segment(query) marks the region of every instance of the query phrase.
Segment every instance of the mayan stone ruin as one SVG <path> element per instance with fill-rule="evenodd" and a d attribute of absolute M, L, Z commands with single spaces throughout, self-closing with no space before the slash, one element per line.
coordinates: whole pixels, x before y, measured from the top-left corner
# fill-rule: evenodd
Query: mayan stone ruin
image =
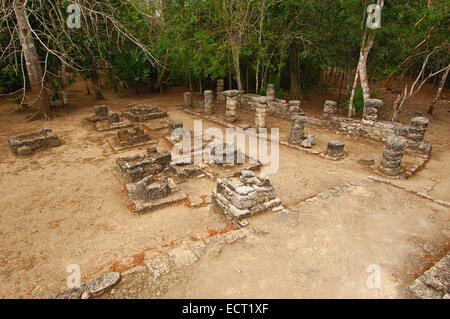
<path fill-rule="evenodd" d="M 11 149 L 14 154 L 20 156 L 24 156 L 32 154 L 36 150 L 42 148 L 60 146 L 59 136 L 53 132 L 51 128 L 44 128 L 40 131 L 36 131 L 22 134 L 15 136 L 9 137 L 8 142 Z"/>
<path fill-rule="evenodd" d="M 423 117 L 416 117 L 411 120 L 411 125 L 408 130 L 407 138 L 407 142 L 408 148 L 425 155 L 429 155 L 431 153 L 432 145 L 424 142 L 425 136 L 428 130 L 429 120 Z"/>
<path fill-rule="evenodd" d="M 323 119 L 327 120 L 331 120 L 334 116 L 337 110 L 337 102 L 329 100 L 328 100 L 324 102 Z"/>
<path fill-rule="evenodd" d="M 379 108 L 381 108 L 384 104 L 385 103 L 381 100 L 377 99 L 367 99 L 364 104 L 363 117 L 363 119 L 368 120 L 374 121 L 377 120 L 377 113 Z"/>
<path fill-rule="evenodd" d="M 162 118 L 167 117 L 167 111 L 161 109 L 157 107 L 153 107 L 146 104 L 141 104 L 139 105 L 129 105 L 127 110 L 122 113 L 125 117 L 134 122 L 145 122 L 150 120 Z"/>
<path fill-rule="evenodd" d="M 217 188 L 212 193 L 212 198 L 213 202 L 216 206 L 232 223 L 238 227 L 242 227 L 248 224 L 246 218 L 281 205 L 281 200 L 277 197 L 275 187 L 271 184 L 269 179 L 265 176 L 261 176 L 257 177 L 251 170 L 242 170 L 240 177 L 225 178 L 217 180 Z"/>
<path fill-rule="evenodd" d="M 97 131 L 107 131 L 126 128 L 132 125 L 130 121 L 121 119 L 118 112 L 113 111 L 109 111 L 107 106 L 103 105 L 93 107 L 95 115 L 87 118 L 88 121 L 94 123 L 94 126 Z"/>
<path fill-rule="evenodd" d="M 386 175 L 391 176 L 396 176 L 400 175 L 401 171 L 401 166 L 402 160 L 404 153 L 404 149 L 406 145 L 406 139 L 400 136 L 391 136 L 387 138 L 385 150 L 383 152 L 383 156 L 381 160 L 381 164 L 378 168 L 379 171 Z"/>
<path fill-rule="evenodd" d="M 239 94 L 239 90 L 229 90 L 223 92 L 223 96 L 227 97 L 226 98 L 226 118 L 227 122 L 232 123 L 236 122 L 237 120 L 237 110 L 239 103 L 240 105 L 238 98 Z"/>
<path fill-rule="evenodd" d="M 216 99 L 218 103 L 222 103 L 225 102 L 226 99 L 224 95 L 223 96 L 224 88 L 224 79 L 218 79 L 217 82 L 217 93 L 216 91 L 217 96 Z"/>
<path fill-rule="evenodd" d="M 187 92 L 183 94 L 184 98 L 184 107 L 189 108 L 191 108 L 193 105 L 193 99 L 192 94 L 191 92 Z"/>
<path fill-rule="evenodd" d="M 168 151 L 158 152 L 156 147 L 152 146 L 147 148 L 147 151 L 143 154 L 125 157 L 121 157 L 116 160 L 116 169 L 117 174 L 116 174 L 123 183 L 135 183 L 150 175 L 160 174 L 168 168 L 170 167 L 171 159 L 171 155 Z"/>
<path fill-rule="evenodd" d="M 345 147 L 345 143 L 341 141 L 337 140 L 333 140 L 328 142 L 328 145 L 326 153 L 326 157 L 328 157 L 332 159 L 341 159 L 345 157 L 345 153 L 344 149 Z"/>
<path fill-rule="evenodd" d="M 114 151 L 116 151 L 132 147 L 134 147 L 146 144 L 152 144 L 158 142 L 150 137 L 149 129 L 146 125 L 140 124 L 141 125 L 136 125 L 129 129 L 122 129 L 118 131 L 111 137 L 107 139 Z"/>
<path fill-rule="evenodd" d="M 215 114 L 214 101 L 213 91 L 211 90 L 208 90 L 204 91 L 204 110 L 205 114 Z"/>

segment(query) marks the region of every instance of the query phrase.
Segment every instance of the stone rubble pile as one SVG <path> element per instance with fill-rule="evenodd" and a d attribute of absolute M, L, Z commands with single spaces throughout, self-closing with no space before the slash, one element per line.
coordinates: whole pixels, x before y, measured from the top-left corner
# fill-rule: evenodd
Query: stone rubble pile
<path fill-rule="evenodd" d="M 44 128 L 40 131 L 36 131 L 23 134 L 15 136 L 9 137 L 8 142 L 11 149 L 13 153 L 19 156 L 23 156 L 31 154 L 37 149 L 42 148 L 48 146 L 55 147 L 60 145 L 59 136 L 53 132 L 51 128 Z"/>
<path fill-rule="evenodd" d="M 156 147 L 148 147 L 146 153 L 132 156 L 118 158 L 116 161 L 120 172 L 122 174 L 121 178 L 126 183 L 135 183 L 147 176 L 161 173 L 167 169 L 171 162 L 171 155 L 168 151 L 158 152 Z"/>
<path fill-rule="evenodd" d="M 152 107 L 146 104 L 142 104 L 138 105 L 129 105 L 127 110 L 122 113 L 129 119 L 135 122 L 145 122 L 151 120 L 160 118 L 167 117 L 167 111 L 161 109 L 157 107 Z"/>
<path fill-rule="evenodd" d="M 148 132 L 144 130 L 141 126 L 137 125 L 130 129 L 123 129 L 116 132 L 115 139 L 117 143 L 120 147 L 130 146 L 150 141 L 150 136 Z"/>
<path fill-rule="evenodd" d="M 245 219 L 251 216 L 267 210 L 281 205 L 281 200 L 276 197 L 276 192 L 275 187 L 271 184 L 269 179 L 265 176 L 261 176 L 257 177 L 252 171 L 242 169 L 240 178 L 225 178 L 217 180 L 217 188 L 212 193 L 212 201 L 235 226 L 242 227 L 248 225 Z"/>

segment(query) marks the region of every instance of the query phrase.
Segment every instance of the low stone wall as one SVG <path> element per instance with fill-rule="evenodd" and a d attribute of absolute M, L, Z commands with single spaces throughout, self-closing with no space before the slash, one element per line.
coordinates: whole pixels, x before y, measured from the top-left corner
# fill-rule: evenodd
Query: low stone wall
<path fill-rule="evenodd" d="M 10 137 L 8 140 L 11 149 L 14 154 L 21 156 L 23 156 L 31 154 L 37 149 L 49 146 L 59 146 L 60 142 L 57 134 L 53 133 L 51 128 L 45 128 L 40 131 L 36 131 L 15 136 Z"/>

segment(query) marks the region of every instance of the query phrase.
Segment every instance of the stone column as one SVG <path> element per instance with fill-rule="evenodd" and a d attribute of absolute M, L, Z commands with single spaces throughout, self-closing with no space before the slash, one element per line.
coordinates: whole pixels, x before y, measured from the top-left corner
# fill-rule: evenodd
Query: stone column
<path fill-rule="evenodd" d="M 267 87 L 266 94 L 266 98 L 267 96 L 268 100 L 273 101 L 275 100 L 275 85 L 272 84 L 268 84 Z"/>
<path fill-rule="evenodd" d="M 305 137 L 304 127 L 306 122 L 307 122 L 307 118 L 303 116 L 301 116 L 297 113 L 293 113 L 292 115 L 291 122 L 291 128 L 290 135 L 288 141 L 291 144 L 296 144 L 300 145 L 304 139 Z"/>
<path fill-rule="evenodd" d="M 188 108 L 192 107 L 193 103 L 192 100 L 192 94 L 191 92 L 188 92 L 184 93 L 184 105 L 187 109 Z"/>
<path fill-rule="evenodd" d="M 425 136 L 428 130 L 429 122 L 428 118 L 422 117 L 416 117 L 411 120 L 411 125 L 409 128 L 407 137 L 408 141 L 409 146 L 414 146 L 424 141 Z"/>
<path fill-rule="evenodd" d="M 227 90 L 229 91 L 224 91 L 223 94 L 226 98 L 226 118 L 227 122 L 232 123 L 236 122 L 237 120 L 237 113 L 238 101 L 239 91 L 237 90 Z"/>
<path fill-rule="evenodd" d="M 214 104 L 213 91 L 209 90 L 205 90 L 207 91 L 204 91 L 204 112 L 207 114 L 212 114 L 215 112 L 214 108 Z"/>
<path fill-rule="evenodd" d="M 300 108 L 301 102 L 302 101 L 296 100 L 293 100 L 289 101 L 289 107 L 291 118 L 292 120 L 292 116 L 295 114 L 302 116 L 305 116 L 305 112 Z"/>
<path fill-rule="evenodd" d="M 333 141 L 329 141 L 326 155 L 327 155 L 333 158 L 338 159 L 344 157 L 345 155 L 344 151 L 345 143 L 341 141 L 335 140 L 331 140 Z"/>
<path fill-rule="evenodd" d="M 327 120 L 331 120 L 334 116 L 336 112 L 337 108 L 337 102 L 329 100 L 328 100 L 324 102 L 323 119 Z"/>
<path fill-rule="evenodd" d="M 224 89 L 224 79 L 218 79 L 217 82 L 217 102 L 224 102 L 225 100 L 225 96 L 223 95 Z"/>
<path fill-rule="evenodd" d="M 364 106 L 363 115 L 363 119 L 368 120 L 376 121 L 377 119 L 377 109 L 383 106 L 384 104 L 385 103 L 381 100 L 377 99 L 367 99 L 365 102 Z"/>
<path fill-rule="evenodd" d="M 406 139 L 402 137 L 393 135 L 387 138 L 386 146 L 383 155 L 379 169 L 381 172 L 389 176 L 398 176 L 401 172 L 401 168 L 402 158 L 404 154 L 404 148 L 406 144 Z"/>
<path fill-rule="evenodd" d="M 268 106 L 266 100 L 262 99 L 258 99 L 253 102 L 255 106 L 255 112 L 256 110 L 255 117 L 255 128 L 259 129 L 268 127 L 267 126 L 266 115 Z"/>

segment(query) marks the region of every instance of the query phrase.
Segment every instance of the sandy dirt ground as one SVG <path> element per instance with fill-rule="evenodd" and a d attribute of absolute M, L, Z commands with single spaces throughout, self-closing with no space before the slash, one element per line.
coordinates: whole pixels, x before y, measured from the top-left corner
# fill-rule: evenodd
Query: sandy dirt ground
<path fill-rule="evenodd" d="M 366 180 L 342 196 L 306 205 L 300 204 L 312 196 L 349 181 L 362 181 L 367 175 L 375 175 L 371 169 L 356 162 L 363 155 L 381 158 L 383 145 L 307 127 L 306 131 L 315 133 L 317 144 L 313 149 L 324 151 L 329 140 L 338 138 L 346 142 L 348 157 L 336 162 L 280 145 L 280 171 L 269 176 L 283 202 L 297 222 L 296 226 L 287 224 L 270 212 L 250 219 L 250 226 L 260 231 L 260 235 L 249 236 L 244 240 L 225 247 L 218 256 L 201 258 L 196 264 L 178 273 L 157 293 L 147 286 L 157 285 L 137 275 L 118 285 L 144 287 L 128 293 L 116 294 L 121 297 L 208 298 L 268 297 L 273 298 L 348 298 L 409 297 L 406 288 L 423 270 L 448 251 L 449 209 L 389 185 Z M 105 140 L 112 132 L 99 133 L 83 119 L 91 114 L 93 105 L 106 104 L 112 110 L 122 111 L 130 103 L 147 103 L 167 109 L 171 120 L 182 120 L 187 128 L 193 129 L 194 117 L 177 107 L 182 101 L 183 89 L 174 89 L 165 95 L 153 94 L 131 95 L 127 92 L 116 93 L 105 90 L 106 101 L 100 103 L 85 93 L 81 84 L 75 84 L 70 92 L 72 105 L 56 108 L 52 122 L 37 121 L 26 123 L 22 112 L 0 115 L 0 175 L 0 209 L 2 220 L 0 228 L 0 298 L 48 298 L 64 288 L 67 276 L 66 267 L 71 264 L 79 264 L 85 280 L 107 271 L 124 271 L 142 263 L 144 259 L 159 255 L 174 247 L 233 229 L 221 215 L 207 207 L 192 209 L 186 202 L 139 216 L 131 214 L 124 188 L 111 172 L 117 157 L 134 154 L 143 150 L 137 148 L 115 154 Z M 447 90 L 433 117 L 426 140 L 433 143 L 432 158 L 418 174 L 407 180 L 393 180 L 396 184 L 416 190 L 440 200 L 450 201 L 449 152 L 450 121 L 449 104 L 445 99 Z M 6 140 L 10 136 L 44 127 L 49 125 L 60 137 L 63 143 L 60 147 L 37 151 L 32 157 L 18 158 L 11 154 Z M 432 92 L 431 88 L 409 104 L 400 121 L 407 124 L 411 117 L 423 112 Z M 210 195 L 215 183 L 205 178 L 180 186 L 184 192 L 205 196 Z M 382 289 L 369 290 L 366 285 L 367 267 L 370 263 L 380 265 L 382 272 Z M 319 116 L 325 97 L 312 96 L 302 105 L 307 114 Z M 269 116 L 268 127 L 280 127 L 281 140 L 288 139 L 289 122 Z M 160 149 L 170 149 L 163 131 L 153 133 Z M 244 111 L 238 114 L 242 122 L 253 123 L 253 113 Z M 0 111 L 6 112 L 14 107 L 3 100 Z M 203 128 L 216 127 L 215 123 L 203 120 Z M 193 97 L 196 104 L 202 100 L 198 94 Z M 413 159 L 405 156 L 404 166 Z M 221 105 L 218 116 L 225 112 Z"/>

